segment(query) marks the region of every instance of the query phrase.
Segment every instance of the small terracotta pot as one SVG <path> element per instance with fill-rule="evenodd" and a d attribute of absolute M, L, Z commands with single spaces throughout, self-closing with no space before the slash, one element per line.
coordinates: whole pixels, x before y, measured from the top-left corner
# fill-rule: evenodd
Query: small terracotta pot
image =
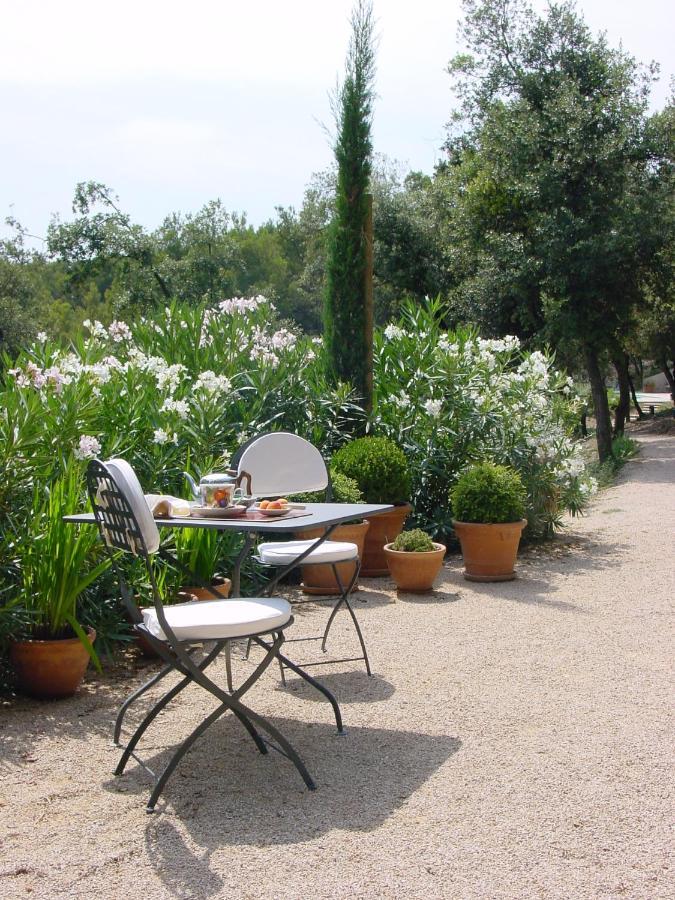
<path fill-rule="evenodd" d="M 405 520 L 412 510 L 411 505 L 406 503 L 397 506 L 392 510 L 366 517 L 370 527 L 366 536 L 363 552 L 361 574 L 368 577 L 384 576 L 389 574 L 386 556 L 384 552 L 384 545 L 393 542 L 402 530 Z"/>
<path fill-rule="evenodd" d="M 514 569 L 521 534 L 527 523 L 526 518 L 516 522 L 495 524 L 469 523 L 454 521 L 453 528 L 460 541 L 465 569 L 464 578 L 471 581 L 486 582 L 513 580 L 516 576 Z"/>
<path fill-rule="evenodd" d="M 39 699 L 52 699 L 72 696 L 80 685 L 90 660 L 87 650 L 78 637 L 56 640 L 28 640 L 11 642 L 9 650 L 9 657 L 17 676 L 19 688 L 23 692 Z M 96 633 L 93 628 L 87 627 L 86 631 L 91 643 L 95 641 Z"/>
<path fill-rule="evenodd" d="M 211 590 L 201 587 L 193 586 L 185 587 L 182 592 L 186 594 L 191 595 L 198 600 L 213 600 L 218 598 L 213 595 L 212 591 L 217 593 L 223 598 L 229 597 L 232 583 L 230 579 L 226 578 L 220 578 L 214 580 L 211 585 Z"/>
<path fill-rule="evenodd" d="M 446 551 L 445 545 L 434 542 L 434 550 L 426 552 L 410 552 L 393 550 L 390 542 L 383 547 L 390 574 L 396 583 L 398 590 L 415 593 L 427 592 L 432 590 L 434 581 L 441 568 Z"/>
<path fill-rule="evenodd" d="M 303 593 L 313 595 L 339 595 L 340 590 L 331 566 L 327 565 L 301 565 L 303 581 L 301 587 Z M 363 557 L 364 545 L 369 527 L 369 521 L 364 521 L 360 523 L 348 523 L 337 527 L 331 534 L 329 540 L 353 543 L 357 545 L 359 557 Z M 343 585 L 347 586 L 354 573 L 355 563 L 350 562 L 336 564 L 336 568 Z M 299 540 L 310 539 L 318 539 L 326 530 L 318 528 L 296 533 L 295 537 Z"/>

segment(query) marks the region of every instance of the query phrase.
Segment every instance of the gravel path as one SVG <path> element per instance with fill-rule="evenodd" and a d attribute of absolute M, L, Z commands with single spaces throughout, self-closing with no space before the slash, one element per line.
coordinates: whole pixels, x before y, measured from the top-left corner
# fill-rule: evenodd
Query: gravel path
<path fill-rule="evenodd" d="M 274 720 L 298 748 L 320 787 L 307 793 L 290 764 L 276 753 L 264 758 L 254 753 L 240 726 L 226 716 L 203 737 L 170 781 L 160 813 L 149 817 L 144 810 L 150 779 L 136 765 L 120 780 L 110 775 L 117 755 L 109 740 L 114 707 L 149 668 L 123 666 L 102 681 L 91 679 L 76 699 L 51 704 L 23 701 L 0 708 L 0 897 L 196 898 L 662 898 L 675 896 L 675 883 L 668 867 L 672 752 L 672 554 L 675 531 L 675 436 L 644 436 L 641 456 L 626 466 L 617 485 L 600 495 L 588 517 L 573 522 L 565 537 L 523 555 L 517 582 L 479 586 L 463 581 L 458 558 L 450 559 L 435 595 L 395 597 L 387 580 L 369 581 L 359 610 L 377 675 L 370 680 L 360 671 L 334 673 L 325 679 L 341 699 L 349 736 L 336 738 L 328 706 L 295 680 L 282 690 L 275 673 L 267 674 L 248 698 L 251 706 Z M 158 766 L 176 737 L 187 732 L 212 705 L 204 693 L 193 688 L 190 696 L 161 716 L 145 744 L 145 757 Z M 306 634 L 324 615 L 307 606 L 293 630 Z M 351 637 L 347 628 L 337 636 L 336 650 Z"/>

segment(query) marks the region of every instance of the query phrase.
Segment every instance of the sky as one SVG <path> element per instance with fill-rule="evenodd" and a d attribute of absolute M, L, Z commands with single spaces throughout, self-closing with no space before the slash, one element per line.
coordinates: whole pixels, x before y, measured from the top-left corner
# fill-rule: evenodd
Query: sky
<path fill-rule="evenodd" d="M 0 221 L 12 214 L 34 235 L 44 235 L 52 213 L 68 219 L 76 182 L 94 180 L 111 186 L 134 221 L 153 229 L 171 212 L 197 212 L 207 201 L 220 198 L 227 209 L 245 213 L 254 226 L 274 217 L 275 206 L 299 206 L 312 173 L 328 168 L 332 160 L 329 95 L 342 71 L 348 42 L 351 0 L 257 0 L 249 4 L 224 0 L 120 0 L 113 4 L 79 0 L 0 2 Z M 460 0 L 374 0 L 378 39 L 374 150 L 413 169 L 431 173 L 439 155 L 452 103 L 447 62 L 460 48 L 456 31 L 461 9 Z M 663 74 L 653 93 L 653 108 L 663 107 L 674 71 L 675 26 L 671 0 L 578 0 L 578 7 L 593 31 L 606 30 L 610 45 L 620 44 L 641 62 L 659 61 Z"/>

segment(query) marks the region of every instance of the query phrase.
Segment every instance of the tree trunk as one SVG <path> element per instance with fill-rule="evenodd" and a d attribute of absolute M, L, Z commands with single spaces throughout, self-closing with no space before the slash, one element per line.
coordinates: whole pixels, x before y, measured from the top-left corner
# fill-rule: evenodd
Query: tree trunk
<path fill-rule="evenodd" d="M 603 462 L 613 457 L 611 419 L 605 383 L 600 368 L 597 351 L 593 347 L 587 346 L 583 349 L 590 385 L 596 423 L 596 438 L 599 460 Z"/>
<path fill-rule="evenodd" d="M 665 355 L 660 358 L 660 363 L 662 370 L 665 375 L 669 385 L 672 400 L 675 404 L 675 368 L 672 372 Z"/>
<path fill-rule="evenodd" d="M 629 420 L 630 414 L 630 384 L 628 366 L 628 354 L 619 351 L 611 360 L 616 370 L 618 379 L 620 397 L 615 412 L 615 417 L 613 433 L 614 437 L 624 433 L 625 423 Z"/>
<path fill-rule="evenodd" d="M 638 417 L 640 420 L 644 418 L 644 414 L 638 401 L 633 381 L 631 377 L 629 372 L 628 376 L 631 395 Z"/>

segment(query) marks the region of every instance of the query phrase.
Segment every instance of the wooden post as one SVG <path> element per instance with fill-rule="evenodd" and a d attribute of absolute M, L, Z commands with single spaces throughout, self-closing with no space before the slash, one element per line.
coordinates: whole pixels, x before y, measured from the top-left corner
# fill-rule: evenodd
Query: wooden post
<path fill-rule="evenodd" d="M 366 355 L 364 384 L 365 388 L 364 407 L 367 413 L 372 412 L 373 398 L 373 323 L 374 319 L 373 306 L 373 199 L 372 194 L 366 194 L 366 200 L 367 208 L 365 226 L 364 304 L 364 325 L 365 329 L 364 342 Z"/>

